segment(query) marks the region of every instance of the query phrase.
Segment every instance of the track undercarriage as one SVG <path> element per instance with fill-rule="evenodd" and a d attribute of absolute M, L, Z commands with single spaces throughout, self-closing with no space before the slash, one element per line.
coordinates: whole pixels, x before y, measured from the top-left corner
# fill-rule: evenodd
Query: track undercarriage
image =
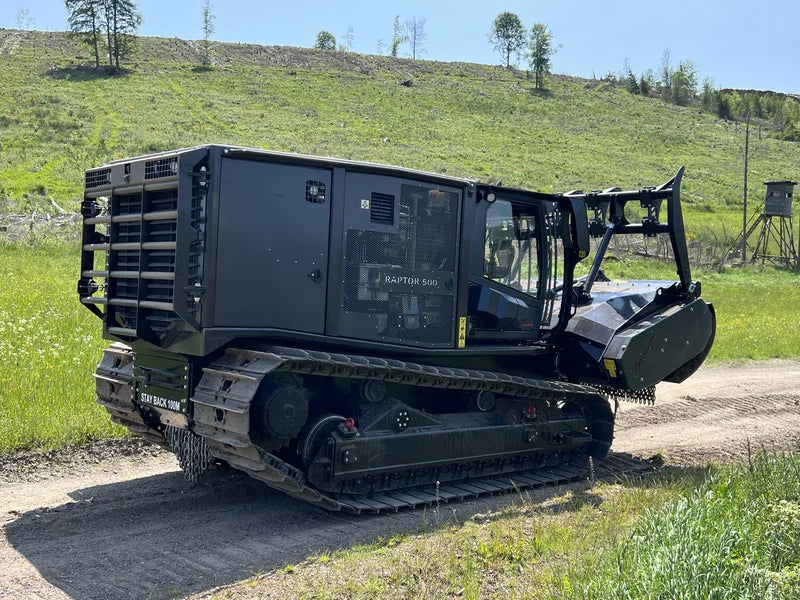
<path fill-rule="evenodd" d="M 195 481 L 213 462 L 223 462 L 290 495 L 333 511 L 382 512 L 580 479 L 589 476 L 589 457 L 604 458 L 613 438 L 613 415 L 608 400 L 590 387 L 563 382 L 517 377 L 484 371 L 430 367 L 401 361 L 273 347 L 266 350 L 230 349 L 206 367 L 191 399 L 193 418 L 133 402 L 134 354 L 128 347 L 116 343 L 107 349 L 96 374 L 98 402 L 106 407 L 115 422 L 176 453 L 188 479 Z"/>

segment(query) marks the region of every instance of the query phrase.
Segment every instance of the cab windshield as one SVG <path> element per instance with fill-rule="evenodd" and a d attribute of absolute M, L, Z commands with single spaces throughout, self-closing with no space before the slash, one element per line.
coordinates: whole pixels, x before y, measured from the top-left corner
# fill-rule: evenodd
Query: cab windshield
<path fill-rule="evenodd" d="M 520 205 L 514 205 L 510 201 L 498 199 L 487 208 L 484 259 L 484 277 L 512 288 L 539 299 L 539 277 L 540 273 L 538 237 L 538 216 L 534 208 Z"/>

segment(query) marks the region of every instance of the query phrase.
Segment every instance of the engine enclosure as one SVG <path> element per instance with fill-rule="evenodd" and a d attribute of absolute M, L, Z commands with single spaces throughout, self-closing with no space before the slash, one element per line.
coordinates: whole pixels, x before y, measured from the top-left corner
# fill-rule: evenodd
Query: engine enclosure
<path fill-rule="evenodd" d="M 627 193 L 613 188 L 604 192 L 547 194 L 480 184 L 469 180 L 376 164 L 215 145 L 117 161 L 86 173 L 81 279 L 77 288 L 82 302 L 103 319 L 104 338 L 129 344 L 137 353 L 134 377 L 136 398 L 157 410 L 184 410 L 205 365 L 230 346 L 251 347 L 274 344 L 408 360 L 441 367 L 482 369 L 517 375 L 561 378 L 635 391 L 667 379 L 683 379 L 699 366 L 712 344 L 715 326 L 713 308 L 699 298 L 701 286 L 691 281 L 679 197 L 681 172 L 665 185 Z M 582 292 L 583 283 L 574 279 L 575 266 L 589 254 L 589 237 L 602 235 L 608 223 L 615 223 L 614 235 L 669 233 L 678 270 L 678 282 L 634 283 L 623 289 L 598 286 L 592 294 Z M 641 223 L 628 223 L 623 207 L 633 200 L 649 211 Z M 662 222 L 658 212 L 666 199 L 668 222 Z"/>

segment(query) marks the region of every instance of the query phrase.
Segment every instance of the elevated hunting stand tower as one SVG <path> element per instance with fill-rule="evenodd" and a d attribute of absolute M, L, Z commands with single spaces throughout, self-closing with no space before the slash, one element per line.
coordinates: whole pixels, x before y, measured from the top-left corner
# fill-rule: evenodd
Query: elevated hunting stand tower
<path fill-rule="evenodd" d="M 745 233 L 745 244 L 751 251 L 750 263 L 768 262 L 774 265 L 800 268 L 793 232 L 793 191 L 798 182 L 788 181 L 766 181 L 766 197 L 762 208 L 753 215 Z M 741 248 L 741 234 L 733 245 L 734 249 Z M 755 244 L 750 243 L 750 239 L 755 239 Z"/>

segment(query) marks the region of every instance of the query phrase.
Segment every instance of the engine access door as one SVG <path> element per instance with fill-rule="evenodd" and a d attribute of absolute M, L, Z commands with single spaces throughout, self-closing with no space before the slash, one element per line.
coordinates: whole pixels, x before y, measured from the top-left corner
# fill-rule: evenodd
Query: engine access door
<path fill-rule="evenodd" d="M 220 189 L 215 311 L 215 326 L 275 328 L 316 333 L 324 332 L 330 210 L 330 170 L 307 167 L 227 158 L 222 160 L 222 177 Z"/>

